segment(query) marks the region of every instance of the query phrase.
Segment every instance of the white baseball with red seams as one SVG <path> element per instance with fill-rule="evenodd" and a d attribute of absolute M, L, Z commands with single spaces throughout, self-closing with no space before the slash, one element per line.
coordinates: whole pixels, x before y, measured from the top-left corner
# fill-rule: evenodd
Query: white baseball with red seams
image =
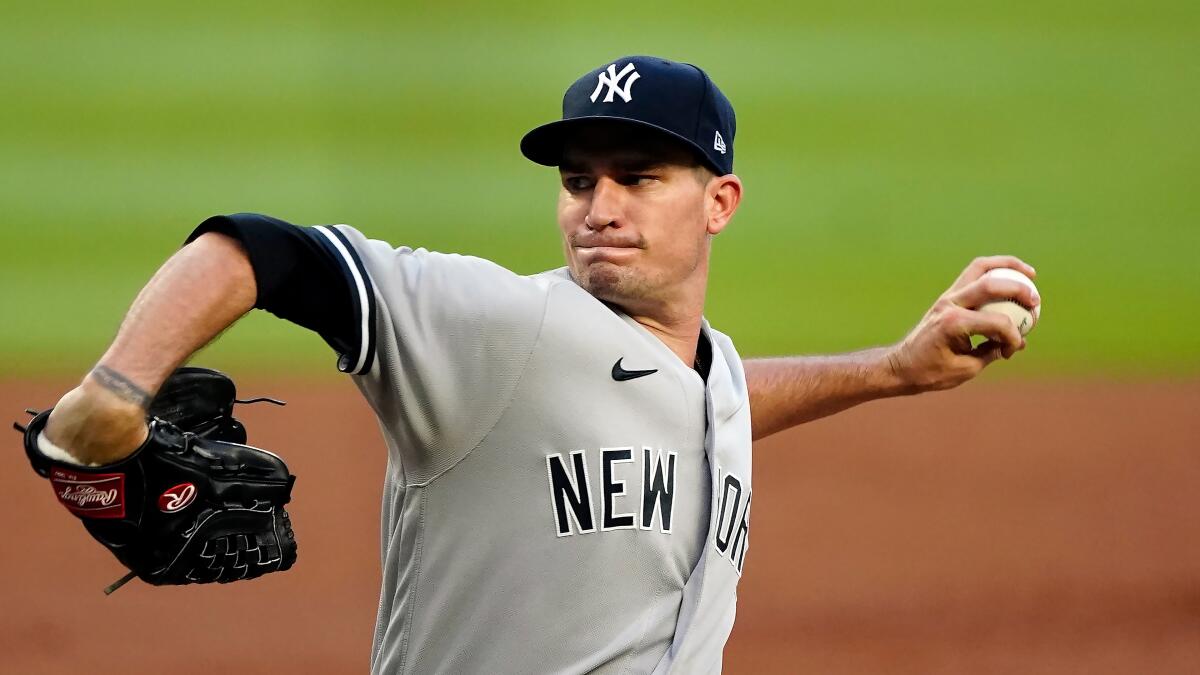
<path fill-rule="evenodd" d="M 1001 300 L 987 303 L 979 307 L 979 311 L 997 312 L 1009 317 L 1017 328 L 1022 336 L 1029 334 L 1040 319 L 1041 303 L 1030 309 L 1013 300 Z M 1038 291 L 1032 280 L 1019 271 L 1008 268 L 995 268 L 984 274 L 983 278 L 992 277 L 1009 280 L 1016 281 L 1028 287 L 1037 295 Z"/>

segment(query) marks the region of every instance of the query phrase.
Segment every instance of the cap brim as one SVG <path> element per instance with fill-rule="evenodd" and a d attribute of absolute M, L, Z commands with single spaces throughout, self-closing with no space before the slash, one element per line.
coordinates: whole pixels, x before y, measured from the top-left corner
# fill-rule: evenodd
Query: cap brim
<path fill-rule="evenodd" d="M 616 123 L 653 130 L 678 141 L 694 151 L 698 160 L 719 174 L 724 174 L 723 170 L 716 166 L 705 154 L 702 148 L 693 141 L 663 127 L 639 120 L 616 116 L 585 116 L 558 120 L 537 127 L 525 134 L 520 143 L 520 148 L 523 155 L 533 162 L 546 166 L 559 166 L 562 160 L 564 147 L 569 135 L 583 125 L 599 121 Z"/>

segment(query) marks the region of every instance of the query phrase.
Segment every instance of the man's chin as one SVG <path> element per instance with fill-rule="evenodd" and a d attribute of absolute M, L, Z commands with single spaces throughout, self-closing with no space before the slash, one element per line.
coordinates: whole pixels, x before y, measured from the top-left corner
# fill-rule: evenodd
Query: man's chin
<path fill-rule="evenodd" d="M 619 304 L 624 300 L 630 299 L 632 293 L 638 286 L 634 271 L 628 267 L 606 261 L 597 261 L 573 272 L 576 282 L 583 288 L 598 299 Z"/>

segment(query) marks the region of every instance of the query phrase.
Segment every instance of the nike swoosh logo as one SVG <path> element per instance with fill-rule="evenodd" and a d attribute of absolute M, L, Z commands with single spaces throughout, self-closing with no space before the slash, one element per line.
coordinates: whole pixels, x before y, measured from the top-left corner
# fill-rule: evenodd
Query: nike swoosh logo
<path fill-rule="evenodd" d="M 657 372 L 657 369 L 643 370 L 624 370 L 621 365 L 623 358 L 622 356 L 613 366 L 612 371 L 612 378 L 616 381 L 627 381 L 653 374 Z"/>

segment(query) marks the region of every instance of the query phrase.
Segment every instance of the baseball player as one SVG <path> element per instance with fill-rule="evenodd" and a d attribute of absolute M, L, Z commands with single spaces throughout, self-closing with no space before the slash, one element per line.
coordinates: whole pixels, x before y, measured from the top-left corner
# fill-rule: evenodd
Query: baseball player
<path fill-rule="evenodd" d="M 153 395 L 182 362 L 254 307 L 318 332 L 338 354 L 337 368 L 352 377 L 378 417 L 388 454 L 382 505 L 382 588 L 370 666 L 377 673 L 716 673 L 734 620 L 737 584 L 746 563 L 753 496 L 751 440 L 871 399 L 956 386 L 999 357 L 1009 358 L 1025 344 L 1008 318 L 971 309 L 993 299 L 1014 297 L 1031 306 L 1039 302 L 1021 283 L 979 278 L 991 267 L 1011 267 L 1033 276 L 1032 267 L 1008 256 L 973 261 L 910 334 L 896 345 L 840 356 L 742 361 L 729 338 L 703 319 L 711 244 L 737 212 L 744 188 L 733 170 L 734 108 L 705 72 L 694 66 L 647 56 L 621 58 L 581 76 L 564 94 L 562 119 L 537 127 L 520 141 L 525 157 L 560 171 L 557 214 L 567 266 L 525 277 L 483 259 L 386 244 L 345 225 L 300 227 L 260 214 L 216 216 L 203 222 L 140 293 L 113 343 L 81 385 L 64 396 L 32 443 L 65 464 L 115 466 L 156 437 L 146 412 Z M 985 335 L 989 341 L 972 350 L 971 334 Z"/>

